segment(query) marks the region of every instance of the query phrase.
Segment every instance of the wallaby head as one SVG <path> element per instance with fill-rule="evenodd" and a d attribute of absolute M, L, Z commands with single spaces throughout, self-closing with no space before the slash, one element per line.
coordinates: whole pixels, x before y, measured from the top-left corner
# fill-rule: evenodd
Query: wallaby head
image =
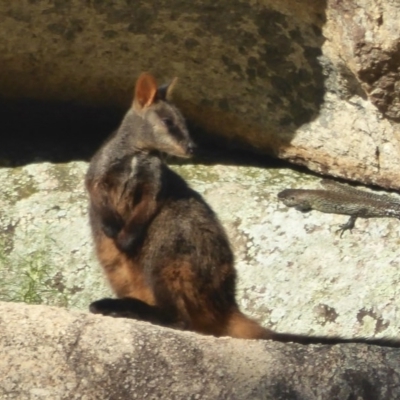
<path fill-rule="evenodd" d="M 184 119 L 181 113 L 174 105 L 170 103 L 171 92 L 176 82 L 176 77 L 171 83 L 158 87 L 155 79 L 150 73 L 142 73 L 136 83 L 134 100 L 131 108 L 128 112 L 122 126 L 123 131 L 132 137 L 133 144 L 136 149 L 145 152 L 158 151 L 180 157 L 190 157 L 193 153 L 195 146 L 191 139 Z"/>

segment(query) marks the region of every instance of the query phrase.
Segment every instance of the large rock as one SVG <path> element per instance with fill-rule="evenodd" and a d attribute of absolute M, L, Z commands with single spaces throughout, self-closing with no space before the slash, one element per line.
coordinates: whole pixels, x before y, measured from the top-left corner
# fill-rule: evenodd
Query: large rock
<path fill-rule="evenodd" d="M 400 188 L 400 173 L 398 67 L 400 43 L 399 27 L 400 7 L 397 1 L 349 0 L 314 1 L 267 0 L 249 3 L 236 0 L 186 2 L 177 0 L 154 3 L 122 0 L 71 1 L 43 0 L 13 2 L 0 0 L 0 35 L 6 39 L 0 42 L 0 95 L 78 101 L 93 104 L 128 105 L 131 100 L 134 80 L 142 70 L 152 70 L 162 81 L 178 75 L 181 79 L 176 99 L 186 115 L 198 124 L 234 144 L 253 148 L 306 166 L 316 171 L 393 188 Z"/>
<path fill-rule="evenodd" d="M 272 342 L 235 340 L 223 338 L 219 339 L 165 329 L 144 323 L 72 312 L 54 308 L 0 303 L 0 398 L 9 400 L 102 399 L 116 400 L 121 399 L 182 399 L 223 400 L 354 399 L 393 400 L 400 399 L 400 350 L 363 345 L 305 346 Z"/>
<path fill-rule="evenodd" d="M 359 82 L 360 86 L 371 101 L 389 120 L 400 122 L 400 94 L 399 87 L 400 73 L 399 69 L 400 57 L 400 28 L 395 22 L 400 16 L 400 4 L 397 0 L 381 1 L 356 0 L 358 1 L 346 1 L 332 2 L 328 10 L 328 22 L 325 32 L 329 32 L 336 39 L 332 47 L 337 56 L 342 61 L 337 60 L 339 64 L 346 65 L 351 73 Z"/>
<path fill-rule="evenodd" d="M 399 220 L 393 219 L 358 220 L 352 234 L 346 232 L 341 240 L 335 231 L 349 217 L 315 212 L 304 214 L 279 204 L 276 196 L 279 191 L 288 187 L 318 188 L 318 178 L 286 169 L 268 169 L 260 167 L 216 165 L 189 165 L 173 166 L 176 171 L 184 176 L 192 186 L 202 194 L 218 214 L 230 237 L 236 257 L 239 280 L 238 285 L 238 299 L 242 309 L 269 327 L 284 332 L 352 337 L 359 336 L 382 336 L 399 337 L 400 325 L 400 306 L 398 292 L 400 261 L 398 247 L 400 240 Z M 110 294 L 93 254 L 87 214 L 87 199 L 83 184 L 87 164 L 83 162 L 72 162 L 68 164 L 39 163 L 17 168 L 0 168 L 0 300 L 40 303 L 86 310 L 89 302 Z"/>

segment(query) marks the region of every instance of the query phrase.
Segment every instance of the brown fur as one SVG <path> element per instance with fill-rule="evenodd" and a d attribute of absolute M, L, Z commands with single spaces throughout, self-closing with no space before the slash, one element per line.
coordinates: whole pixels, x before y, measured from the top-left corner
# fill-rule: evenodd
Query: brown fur
<path fill-rule="evenodd" d="M 261 327 L 258 323 L 251 319 L 246 316 L 238 310 L 236 310 L 230 314 L 226 326 L 224 334 L 230 336 L 237 338 L 252 339 L 271 339 L 273 336 L 273 332 Z"/>
<path fill-rule="evenodd" d="M 240 313 L 235 298 L 236 273 L 233 265 L 234 260 L 226 234 L 214 213 L 199 195 L 190 188 L 183 179 L 174 173 L 161 161 L 158 151 L 188 157 L 193 146 L 180 112 L 169 101 L 172 85 L 157 88 L 153 76 L 142 73 L 137 82 L 132 107 L 117 131 L 95 155 L 87 172 L 86 185 L 90 198 L 90 218 L 98 258 L 109 282 L 118 299 L 104 299 L 91 305 L 91 311 L 116 316 L 128 316 L 157 322 L 168 325 L 175 325 L 205 334 L 252 338 L 262 337 L 265 330 L 256 323 Z"/>
<path fill-rule="evenodd" d="M 189 187 L 183 179 L 167 167 L 159 156 L 161 152 L 188 158 L 194 148 L 181 113 L 168 101 L 171 94 L 171 84 L 157 88 L 154 77 L 148 74 L 142 74 L 137 81 L 133 104 L 118 129 L 98 151 L 93 158 L 86 176 L 86 186 L 90 199 L 90 221 L 98 259 L 117 298 L 95 301 L 90 306 L 91 312 L 118 317 L 135 318 L 166 326 L 194 331 L 210 335 L 250 339 L 270 339 L 303 343 L 327 343 L 352 341 L 344 339 L 313 338 L 275 333 L 264 328 L 241 312 L 236 301 L 236 272 L 234 266 L 234 259 L 226 233 L 215 214 L 200 195 Z"/>
<path fill-rule="evenodd" d="M 110 285 L 118 298 L 129 297 L 137 298 L 151 305 L 155 305 L 155 301 L 153 293 L 146 281 L 143 271 L 139 264 L 132 258 L 125 255 L 117 248 L 113 240 L 103 235 L 103 237 L 98 239 L 97 244 L 98 251 L 97 252 L 98 258 L 103 268 Z"/>

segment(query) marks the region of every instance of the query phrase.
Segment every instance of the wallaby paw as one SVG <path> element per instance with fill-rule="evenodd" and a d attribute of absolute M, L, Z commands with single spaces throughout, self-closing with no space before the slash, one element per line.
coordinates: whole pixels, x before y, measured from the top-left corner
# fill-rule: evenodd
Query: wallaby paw
<path fill-rule="evenodd" d="M 94 314 L 110 315 L 111 316 L 118 311 L 115 306 L 116 304 L 116 300 L 111 298 L 106 298 L 93 302 L 89 305 L 89 311 Z"/>
<path fill-rule="evenodd" d="M 115 239 L 116 244 L 119 250 L 128 253 L 135 247 L 135 243 L 137 239 L 137 238 L 132 235 L 124 234 L 119 234 Z"/>
<path fill-rule="evenodd" d="M 108 237 L 112 239 L 115 239 L 118 235 L 120 232 L 122 228 L 122 224 L 115 222 L 112 223 L 103 221 L 102 226 L 102 230 L 104 234 Z"/>
<path fill-rule="evenodd" d="M 143 233 L 144 229 L 143 226 L 139 225 L 134 230 L 128 231 L 124 229 L 121 231 L 115 239 L 118 248 L 123 252 L 130 253 L 140 244 L 143 239 Z"/>

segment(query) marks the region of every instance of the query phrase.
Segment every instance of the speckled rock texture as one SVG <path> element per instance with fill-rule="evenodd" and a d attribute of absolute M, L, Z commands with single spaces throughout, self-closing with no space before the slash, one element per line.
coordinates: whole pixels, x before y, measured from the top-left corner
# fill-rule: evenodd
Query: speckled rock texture
<path fill-rule="evenodd" d="M 181 81 L 177 87 L 176 98 L 186 116 L 230 145 L 245 146 L 305 165 L 315 171 L 390 188 L 400 188 L 399 99 L 400 5 L 397 0 L 269 0 L 255 1 L 227 0 L 215 2 L 200 0 L 190 2 L 177 0 L 153 2 L 117 0 L 65 1 L 55 0 L 0 0 L 0 60 L 2 68 L 0 79 L 0 95 L 126 106 L 131 102 L 133 82 L 142 70 L 152 70 L 161 81 L 178 75 Z"/>
<path fill-rule="evenodd" d="M 258 341 L 246 341 L 223 338 L 219 339 L 165 329 L 144 323 L 98 316 L 42 306 L 0 303 L 0 398 L 6 400 L 40 400 L 151 399 L 253 400 L 326 399 L 394 400 L 400 398 L 400 350 L 366 345 L 306 346 Z"/>
<path fill-rule="evenodd" d="M 400 279 L 400 222 L 396 219 L 359 219 L 352 234 L 346 232 L 341 240 L 335 230 L 349 218 L 345 216 L 312 212 L 304 214 L 277 202 L 277 193 L 286 188 L 319 188 L 319 178 L 283 168 L 270 168 L 243 166 L 189 164 L 171 166 L 201 193 L 218 214 L 232 242 L 238 271 L 238 298 L 241 308 L 268 327 L 278 331 L 305 334 L 352 337 L 400 337 L 400 299 L 398 283 Z M 0 168 L 0 291 L 0 300 L 46 304 L 86 310 L 90 302 L 110 294 L 94 255 L 87 214 L 87 200 L 83 185 L 87 164 L 83 162 L 73 162 L 66 164 L 37 163 L 17 168 Z"/>

